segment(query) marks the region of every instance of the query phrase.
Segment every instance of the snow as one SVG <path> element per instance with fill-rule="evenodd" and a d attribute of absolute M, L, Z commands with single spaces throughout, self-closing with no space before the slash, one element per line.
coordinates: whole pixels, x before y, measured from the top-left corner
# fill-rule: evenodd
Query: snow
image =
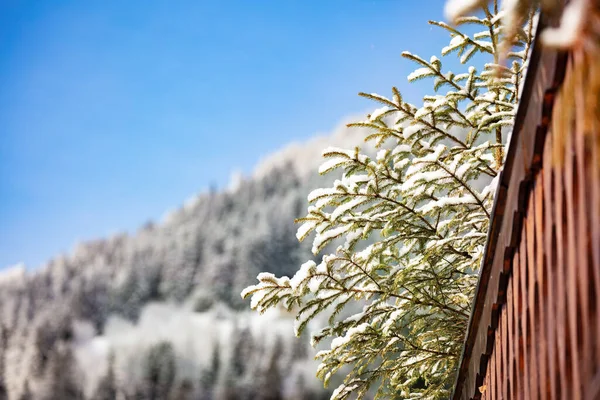
<path fill-rule="evenodd" d="M 408 139 L 412 136 L 417 132 L 423 128 L 420 124 L 414 124 L 408 126 L 404 128 L 402 133 L 403 137 L 403 138 Z"/>
<path fill-rule="evenodd" d="M 396 155 L 400 153 L 410 153 L 412 149 L 411 148 L 409 145 L 404 144 L 400 144 L 400 145 L 395 146 L 394 150 L 392 151 L 392 155 Z"/>
<path fill-rule="evenodd" d="M 317 254 L 324 243 L 341 235 L 351 228 L 350 226 L 345 225 L 332 229 L 331 229 L 323 233 L 316 236 L 313 243 L 312 252 L 315 254 Z"/>
<path fill-rule="evenodd" d="M 448 97 L 439 95 L 440 96 L 435 96 L 435 101 L 430 105 L 433 110 L 434 108 L 434 110 L 440 107 L 445 106 L 447 105 L 449 100 Z"/>
<path fill-rule="evenodd" d="M 477 204 L 477 200 L 470 194 L 468 195 L 452 197 L 443 197 L 435 201 L 431 201 L 418 209 L 418 211 L 423 213 L 427 213 L 435 209 L 444 207 L 448 206 L 470 204 Z"/>
<path fill-rule="evenodd" d="M 369 119 L 370 121 L 374 121 L 381 117 L 382 115 L 391 110 L 392 109 L 388 106 L 384 106 L 382 107 L 377 109 L 372 112 Z"/>
<path fill-rule="evenodd" d="M 482 39 L 491 37 L 490 31 L 488 30 L 483 30 L 485 31 L 481 31 L 474 34 L 473 37 L 475 39 Z"/>
<path fill-rule="evenodd" d="M 500 10 L 490 21 L 492 25 L 496 24 L 497 23 L 504 18 L 506 12 L 504 11 L 506 10 Z"/>
<path fill-rule="evenodd" d="M 312 202 L 322 197 L 330 196 L 336 194 L 336 191 L 337 192 L 335 188 L 319 188 L 312 190 L 309 194 L 307 198 L 309 202 Z"/>
<path fill-rule="evenodd" d="M 454 23 L 461 17 L 467 13 L 472 11 L 486 2 L 488 0 L 447 0 L 445 8 L 445 14 L 447 19 Z"/>
<path fill-rule="evenodd" d="M 564 9 L 561 19 L 560 26 L 556 28 L 548 28 L 543 31 L 541 37 L 542 40 L 545 45 L 558 48 L 567 48 L 573 46 L 582 31 L 587 11 L 587 0 L 573 0 Z"/>
<path fill-rule="evenodd" d="M 13 284 L 16 282 L 20 282 L 24 281 L 27 274 L 25 264 L 21 263 L 6 268 L 0 272 L 0 284 L 4 285 L 9 283 Z"/>
<path fill-rule="evenodd" d="M 389 151 L 388 149 L 382 149 L 378 151 L 376 155 L 376 159 L 377 161 L 381 161 L 385 160 Z"/>
<path fill-rule="evenodd" d="M 442 50 L 442 54 L 445 55 L 452 51 L 453 50 L 461 46 L 464 42 L 464 40 L 462 36 L 455 36 L 450 42 L 448 46 L 445 46 Z"/>
<path fill-rule="evenodd" d="M 431 111 L 432 110 L 428 107 L 422 107 L 418 109 L 414 116 L 415 119 L 419 120 L 423 120 Z"/>
<path fill-rule="evenodd" d="M 257 279 L 259 283 L 255 285 L 249 286 L 241 292 L 241 297 L 244 298 L 252 293 L 251 308 L 254 309 L 261 310 L 260 303 L 264 297 L 267 293 L 263 288 L 275 285 L 283 287 L 290 285 L 290 279 L 284 276 L 285 277 L 278 278 L 271 273 L 262 272 L 258 274 Z"/>
<path fill-rule="evenodd" d="M 416 70 L 411 73 L 407 76 L 408 81 L 412 81 L 423 78 L 428 76 L 433 75 L 433 73 L 430 68 L 426 67 L 423 67 Z"/>
<path fill-rule="evenodd" d="M 405 311 L 406 310 L 401 309 L 397 309 L 397 310 L 391 313 L 387 319 L 384 325 L 382 330 L 384 334 L 385 335 L 389 335 L 391 332 L 391 330 L 396 322 L 396 320 L 402 316 Z"/>
<path fill-rule="evenodd" d="M 355 197 L 355 198 L 337 207 L 330 215 L 331 219 L 335 221 L 345 214 L 349 211 L 360 205 L 365 202 L 365 199 L 361 197 Z"/>
<path fill-rule="evenodd" d="M 471 47 L 466 51 L 463 54 L 460 59 L 460 62 L 464 65 L 477 50 L 478 49 L 474 46 L 472 47 Z"/>
<path fill-rule="evenodd" d="M 500 176 L 499 172 L 492 180 L 489 185 L 486 186 L 481 193 L 481 196 L 485 198 L 487 195 L 491 193 L 493 197 L 495 195 Z"/>
<path fill-rule="evenodd" d="M 493 43 L 487 40 L 475 40 L 474 42 L 479 46 L 482 48 L 486 49 L 488 52 L 493 53 L 494 51 Z"/>
<path fill-rule="evenodd" d="M 433 152 L 424 157 L 415 159 L 415 163 L 420 162 L 434 162 L 438 160 L 442 154 L 446 149 L 446 146 L 442 144 L 439 144 L 435 147 Z"/>
<path fill-rule="evenodd" d="M 291 279 L 290 283 L 292 290 L 297 291 L 302 283 L 311 276 L 311 272 L 316 266 L 316 262 L 312 261 L 305 262 Z"/>
<path fill-rule="evenodd" d="M 260 307 L 260 304 L 267 293 L 266 291 L 260 291 L 253 293 L 253 294 L 251 298 L 251 303 L 250 307 L 259 311 L 261 311 L 263 307 Z M 251 287 L 249 287 L 242 292 L 242 297 L 245 297 L 246 290 L 247 290 Z"/>
<path fill-rule="evenodd" d="M 268 175 L 273 169 L 285 167 L 290 165 L 295 172 L 302 176 L 311 175 L 320 164 L 322 160 L 319 156 L 324 148 L 331 146 L 352 146 L 359 145 L 364 146 L 364 138 L 369 130 L 365 128 L 356 128 L 348 129 L 347 124 L 351 122 L 355 122 L 364 118 L 364 114 L 352 114 L 341 119 L 331 130 L 320 133 L 316 132 L 314 137 L 304 142 L 295 142 L 290 144 L 278 151 L 263 158 L 259 161 L 252 174 L 252 178 L 260 179 Z"/>
<path fill-rule="evenodd" d="M 343 384 L 336 388 L 332 394 L 332 399 L 335 399 L 342 395 L 344 395 L 353 391 L 359 387 L 358 383 L 353 385 L 347 385 Z"/>
<path fill-rule="evenodd" d="M 231 174 L 230 181 L 227 189 L 229 193 L 234 193 L 238 191 L 238 190 L 242 185 L 244 181 L 244 176 L 242 172 L 238 170 L 234 170 Z"/>
<path fill-rule="evenodd" d="M 363 311 L 359 313 L 357 313 L 345 319 L 344 318 L 344 323 L 357 322 L 364 318 L 364 317 L 366 314 L 365 310 L 363 308 Z"/>
<path fill-rule="evenodd" d="M 193 209 L 200 203 L 202 196 L 198 195 L 193 195 L 185 201 L 184 201 L 183 205 L 183 209 L 187 211 L 189 211 Z"/>
<path fill-rule="evenodd" d="M 448 177 L 448 173 L 442 170 L 435 170 L 433 171 L 423 172 L 414 174 L 407 180 L 403 183 L 401 187 L 403 191 L 409 191 L 421 185 L 417 183 L 421 182 L 425 183 L 432 182 Z"/>
<path fill-rule="evenodd" d="M 370 181 L 370 177 L 366 174 L 354 174 L 350 175 L 344 175 L 341 180 L 335 180 L 334 187 L 342 186 L 346 188 L 350 191 L 354 191 L 357 187 L 359 185 Z"/>
<path fill-rule="evenodd" d="M 464 176 L 472 166 L 471 165 L 469 162 L 464 162 L 464 160 L 460 167 L 456 170 L 455 174 L 459 179 L 463 179 Z"/>
<path fill-rule="evenodd" d="M 345 345 L 349 342 L 356 336 L 364 333 L 369 327 L 369 323 L 363 323 L 355 327 L 350 328 L 343 337 L 337 337 L 333 339 L 331 345 L 331 349 L 334 350 Z"/>
<path fill-rule="evenodd" d="M 305 222 L 301 225 L 300 226 L 297 231 L 296 236 L 298 240 L 301 240 L 306 237 L 307 234 L 314 228 L 315 224 L 313 221 L 308 221 L 306 222 Z"/>
<path fill-rule="evenodd" d="M 340 166 L 341 166 L 348 161 L 347 159 L 340 157 L 333 157 L 329 159 L 322 163 L 318 170 L 319 173 L 322 174 Z"/>

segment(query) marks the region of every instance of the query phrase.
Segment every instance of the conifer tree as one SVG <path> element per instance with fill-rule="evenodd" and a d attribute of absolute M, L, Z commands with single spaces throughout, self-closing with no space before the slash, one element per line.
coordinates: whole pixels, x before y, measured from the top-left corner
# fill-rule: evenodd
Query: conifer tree
<path fill-rule="evenodd" d="M 258 378 L 259 379 L 256 396 L 256 400 L 282 400 L 283 398 L 281 391 L 282 374 L 280 369 L 279 362 L 280 356 L 283 351 L 283 344 L 280 337 L 277 336 L 272 350 L 264 369 L 261 372 Z"/>
<path fill-rule="evenodd" d="M 202 400 L 208 400 L 213 399 L 216 385 L 218 384 L 219 376 L 221 372 L 221 356 L 220 345 L 218 342 L 213 345 L 210 364 L 206 368 L 202 370 L 200 378 L 200 392 Z"/>
<path fill-rule="evenodd" d="M 317 314 L 329 315 L 329 325 L 312 334 L 314 346 L 327 337 L 332 339 L 330 347 L 316 354 L 321 361 L 317 374 L 326 383 L 342 367 L 350 368 L 343 383 L 333 392 L 332 399 L 361 398 L 373 387 L 380 398 L 413 398 L 444 399 L 449 398 L 469 316 L 470 307 L 485 244 L 497 179 L 504 157 L 504 145 L 516 111 L 534 32 L 532 10 L 516 37 L 514 50 L 503 56 L 501 46 L 503 35 L 498 1 L 476 1 L 482 8 L 477 15 L 457 18 L 454 26 L 441 22 L 429 22 L 451 34 L 450 44 L 441 50 L 442 58 L 457 54 L 464 69 L 460 74 L 445 70 L 439 57 L 433 56 L 429 60 L 407 52 L 401 55 L 419 67 L 407 77 L 410 82 L 428 78 L 433 82 L 434 95 L 425 96 L 420 107 L 404 101 L 398 89 L 393 88 L 391 98 L 375 94 L 360 93 L 364 97 L 383 104 L 363 121 L 349 126 L 369 128 L 372 133 L 364 140 L 374 142 L 379 151 L 373 158 L 356 149 L 329 148 L 324 151 L 326 160 L 318 172 L 342 174 L 332 187 L 314 190 L 307 198 L 311 204 L 306 217 L 299 219 L 298 240 L 304 240 L 314 231 L 313 253 L 317 254 L 331 243 L 341 243 L 333 254 L 325 254 L 319 264 L 308 260 L 292 278 L 263 273 L 258 276 L 259 283 L 242 291 L 242 297 L 252 296 L 251 307 L 261 312 L 279 305 L 296 310 L 298 335 Z M 351 303 L 363 304 L 362 312 L 343 318 L 342 310 Z"/>
<path fill-rule="evenodd" d="M 108 358 L 108 368 L 106 374 L 100 381 L 93 397 L 94 400 L 109 400 L 117 398 L 117 392 L 115 372 L 114 368 L 115 364 L 115 353 L 111 351 Z"/>
<path fill-rule="evenodd" d="M 45 380 L 46 385 L 40 397 L 42 400 L 61 400 L 65 399 L 82 400 L 85 398 L 83 390 L 80 386 L 81 382 L 81 373 L 78 368 L 76 360 L 72 350 L 68 344 L 59 342 L 51 351 L 48 361 L 47 375 Z"/>
<path fill-rule="evenodd" d="M 33 398 L 29 385 L 28 381 L 25 381 L 25 383 L 23 391 L 19 397 L 19 400 L 33 400 Z"/>
<path fill-rule="evenodd" d="M 175 355 L 173 345 L 169 342 L 165 341 L 157 344 L 150 348 L 146 358 L 146 362 L 144 366 L 144 380 L 146 391 L 146 396 L 149 400 L 168 399 L 176 377 L 176 370 Z"/>
<path fill-rule="evenodd" d="M 6 361 L 6 352 L 8 348 L 9 330 L 2 324 L 0 324 L 0 400 L 8 400 L 8 394 L 5 375 Z"/>

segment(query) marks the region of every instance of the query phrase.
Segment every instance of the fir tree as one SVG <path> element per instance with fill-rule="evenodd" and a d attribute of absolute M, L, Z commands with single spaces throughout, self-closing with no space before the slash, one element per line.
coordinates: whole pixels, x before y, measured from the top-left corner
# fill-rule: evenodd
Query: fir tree
<path fill-rule="evenodd" d="M 220 349 L 220 343 L 215 343 L 212 350 L 210 365 L 203 369 L 201 373 L 200 380 L 200 392 L 202 400 L 206 400 L 213 399 L 214 395 L 214 389 L 217 384 L 220 373 L 221 368 Z"/>
<path fill-rule="evenodd" d="M 508 67 L 502 62 L 500 44 L 503 38 L 498 4 L 478 1 L 483 7 L 480 15 L 456 18 L 456 27 L 439 21 L 430 23 L 450 33 L 450 44 L 441 50 L 442 56 L 457 54 L 462 65 L 472 64 L 459 74 L 444 70 L 441 60 L 434 56 L 428 60 L 407 52 L 402 54 L 419 68 L 408 76 L 409 82 L 431 78 L 436 94 L 425 97 L 420 108 L 404 101 L 399 91 L 393 87 L 391 100 L 378 94 L 360 94 L 383 105 L 364 120 L 350 125 L 372 130 L 366 141 L 374 142 L 379 151 L 374 158 L 356 149 L 329 148 L 323 152 L 327 160 L 319 170 L 323 174 L 341 170 L 342 174 L 332 187 L 314 190 L 307 198 L 312 204 L 297 233 L 298 240 L 304 240 L 314 231 L 313 253 L 317 254 L 329 244 L 338 240 L 343 242 L 333 254 L 324 255 L 320 263 L 306 262 L 292 278 L 263 273 L 258 276 L 259 283 L 244 290 L 242 297 L 252 296 L 251 307 L 261 312 L 281 304 L 290 310 L 297 309 L 297 334 L 301 333 L 315 316 L 321 313 L 329 314 L 329 325 L 312 335 L 315 345 L 325 338 L 333 338 L 330 348 L 317 354 L 321 362 L 317 374 L 326 383 L 342 366 L 351 368 L 344 381 L 334 392 L 332 398 L 363 397 L 373 385 L 381 398 L 449 398 L 470 311 L 470 305 L 485 244 L 497 178 L 503 162 L 506 133 L 513 123 L 533 35 L 532 12 L 523 28 L 517 32 L 516 49 L 505 56 L 511 61 Z M 364 305 L 363 311 L 346 318 L 339 317 L 342 310 L 354 301 Z M 461 28 L 467 24 L 481 28 L 478 32 Z"/>
<path fill-rule="evenodd" d="M 8 348 L 9 331 L 4 325 L 0 324 L 0 400 L 8 400 L 8 393 L 6 383 L 5 373 L 4 373 L 6 365 L 6 352 Z"/>
<path fill-rule="evenodd" d="M 150 349 L 147 355 L 144 373 L 144 378 L 146 393 L 146 398 L 150 400 L 168 399 L 176 377 L 176 373 L 175 354 L 171 342 L 161 342 Z"/>
<path fill-rule="evenodd" d="M 230 362 L 230 372 L 235 379 L 238 380 L 242 378 L 246 373 L 249 361 L 254 349 L 254 345 L 252 335 L 250 329 L 246 328 L 239 331 L 234 331 L 233 338 L 234 342 Z"/>
<path fill-rule="evenodd" d="M 25 381 L 25 383 L 23 391 L 19 397 L 19 400 L 33 400 L 33 398 L 29 385 L 28 381 Z"/>
<path fill-rule="evenodd" d="M 175 390 L 173 396 L 170 398 L 173 400 L 192 400 L 194 392 L 194 386 L 192 382 L 188 379 L 183 379 L 181 383 L 178 386 L 177 390 Z"/>
<path fill-rule="evenodd" d="M 279 365 L 279 360 L 283 350 L 283 345 L 280 337 L 277 336 L 271 353 L 268 359 L 268 362 L 259 377 L 259 381 L 257 389 L 256 399 L 261 400 L 280 400 L 283 398 L 280 387 L 282 380 L 282 374 Z"/>
<path fill-rule="evenodd" d="M 108 400 L 115 399 L 117 395 L 117 391 L 115 375 L 114 367 L 115 361 L 115 354 L 111 351 L 109 355 L 108 363 L 108 367 L 107 374 L 100 381 L 93 397 L 94 400 Z"/>
<path fill-rule="evenodd" d="M 51 350 L 48 364 L 46 380 L 47 384 L 46 390 L 43 391 L 41 398 L 45 400 L 56 400 L 71 399 L 75 400 L 84 399 L 84 393 L 80 386 L 81 380 L 81 373 L 78 369 L 77 363 L 69 344 L 59 343 L 56 347 Z"/>

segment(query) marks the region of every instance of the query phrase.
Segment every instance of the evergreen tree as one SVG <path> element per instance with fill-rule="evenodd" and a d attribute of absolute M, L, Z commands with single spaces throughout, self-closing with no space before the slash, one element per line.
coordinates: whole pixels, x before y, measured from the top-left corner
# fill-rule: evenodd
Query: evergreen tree
<path fill-rule="evenodd" d="M 19 397 L 19 400 L 33 400 L 33 398 L 29 385 L 28 381 L 25 381 L 25 383 L 23 391 Z"/>
<path fill-rule="evenodd" d="M 265 368 L 259 377 L 259 383 L 257 388 L 256 399 L 261 400 L 281 400 L 283 397 L 281 392 L 282 374 L 280 370 L 279 363 L 283 349 L 283 344 L 280 337 L 277 336 L 275 343 Z"/>
<path fill-rule="evenodd" d="M 343 383 L 333 392 L 332 399 L 345 399 L 352 395 L 362 398 L 374 385 L 380 397 L 447 399 L 450 394 L 469 316 L 470 306 L 484 249 L 497 179 L 503 162 L 506 133 L 513 123 L 533 36 L 533 15 L 530 9 L 527 22 L 517 33 L 515 50 L 506 54 L 511 64 L 505 67 L 500 47 L 503 37 L 497 0 L 489 6 L 479 1 L 483 8 L 480 15 L 456 18 L 457 27 L 441 22 L 430 22 L 450 33 L 450 44 L 440 51 L 444 57 L 456 52 L 462 64 L 471 64 L 461 74 L 445 71 L 439 58 L 433 56 L 428 60 L 407 52 L 402 55 L 419 67 L 407 77 L 410 82 L 428 78 L 433 80 L 435 95 L 425 96 L 420 108 L 403 100 L 400 92 L 393 87 L 391 99 L 375 94 L 360 94 L 383 105 L 364 120 L 350 125 L 372 130 L 366 141 L 374 142 L 379 151 L 374 158 L 362 153 L 359 147 L 351 150 L 330 148 L 323 151 L 327 160 L 319 170 L 323 174 L 341 170 L 342 174 L 332 187 L 314 190 L 307 198 L 312 204 L 297 233 L 298 239 L 304 240 L 314 231 L 313 253 L 317 254 L 335 240 L 344 240 L 334 253 L 324 255 L 320 263 L 306 262 L 292 278 L 263 273 L 258 276 L 259 283 L 244 290 L 242 297 L 252 296 L 251 307 L 261 312 L 281 304 L 291 310 L 297 307 L 297 334 L 303 331 L 310 320 L 320 313 L 329 314 L 329 325 L 312 336 L 314 345 L 326 337 L 333 338 L 329 349 L 319 352 L 320 364 L 317 375 L 326 382 L 342 367 L 350 368 Z M 362 312 L 340 319 L 341 311 L 354 301 L 364 305 Z M 481 28 L 478 32 L 461 28 L 467 24 Z"/>
<path fill-rule="evenodd" d="M 93 397 L 94 400 L 109 400 L 116 399 L 117 394 L 117 390 L 115 376 L 114 368 L 115 358 L 114 352 L 109 353 L 109 363 L 107 372 L 106 376 L 101 379 L 99 383 L 95 393 Z"/>
<path fill-rule="evenodd" d="M 174 392 L 171 398 L 173 400 L 193 400 L 194 386 L 192 382 L 188 379 L 183 379 Z"/>
<path fill-rule="evenodd" d="M 237 379 L 238 379 L 244 376 L 247 370 L 249 360 L 254 350 L 253 340 L 251 332 L 248 328 L 242 329 L 244 330 L 234 332 L 233 337 L 234 343 L 231 355 L 230 366 L 231 374 Z"/>
<path fill-rule="evenodd" d="M 68 344 L 60 343 L 50 352 L 48 363 L 46 380 L 48 389 L 43 391 L 42 398 L 45 400 L 58 400 L 71 399 L 73 400 L 84 399 L 84 394 L 80 384 L 80 372 L 77 367 L 77 364 L 72 351 Z"/>
<path fill-rule="evenodd" d="M 200 398 L 203 400 L 210 400 L 214 398 L 214 389 L 217 384 L 221 368 L 220 351 L 220 345 L 217 343 L 214 344 L 212 353 L 210 365 L 204 369 L 201 373 L 200 380 Z"/>
<path fill-rule="evenodd" d="M 148 400 L 168 399 L 176 377 L 175 353 L 172 344 L 168 342 L 162 342 L 150 348 L 147 355 L 144 367 L 144 380 L 146 396 Z"/>
<path fill-rule="evenodd" d="M 4 325 L 0 325 L 0 400 L 8 400 L 8 393 L 6 385 L 5 369 L 6 365 L 6 352 L 8 349 L 8 343 L 9 333 L 8 329 Z"/>

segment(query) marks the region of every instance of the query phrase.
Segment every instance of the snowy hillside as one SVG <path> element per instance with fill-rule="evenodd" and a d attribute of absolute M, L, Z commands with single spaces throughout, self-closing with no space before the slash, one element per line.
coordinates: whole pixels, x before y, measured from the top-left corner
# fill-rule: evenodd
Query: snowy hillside
<path fill-rule="evenodd" d="M 316 138 L 304 144 L 295 144 L 263 160 L 250 178 L 238 177 L 226 191 L 199 194 L 156 224 L 147 224 L 134 235 L 121 235 L 81 244 L 71 254 L 56 257 L 39 270 L 28 274 L 22 266 L 4 270 L 0 276 L 0 399 L 262 399 L 292 399 L 329 398 L 314 375 L 315 367 L 307 337 L 293 338 L 292 319 L 283 312 L 259 316 L 249 313 L 239 294 L 261 271 L 290 276 L 305 261 L 311 258 L 310 243 L 297 243 L 293 220 L 305 213 L 309 190 L 323 185 L 325 179 L 316 173 L 321 150 L 329 145 L 351 147 L 361 142 L 365 132 L 340 128 L 331 135 Z"/>

